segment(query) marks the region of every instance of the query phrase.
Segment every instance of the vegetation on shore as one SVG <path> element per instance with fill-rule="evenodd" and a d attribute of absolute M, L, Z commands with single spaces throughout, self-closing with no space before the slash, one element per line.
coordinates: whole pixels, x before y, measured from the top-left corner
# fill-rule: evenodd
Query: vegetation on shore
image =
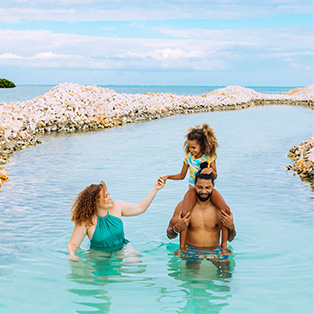
<path fill-rule="evenodd" d="M 0 88 L 13 88 L 17 86 L 13 83 L 13 82 L 6 79 L 0 78 Z"/>

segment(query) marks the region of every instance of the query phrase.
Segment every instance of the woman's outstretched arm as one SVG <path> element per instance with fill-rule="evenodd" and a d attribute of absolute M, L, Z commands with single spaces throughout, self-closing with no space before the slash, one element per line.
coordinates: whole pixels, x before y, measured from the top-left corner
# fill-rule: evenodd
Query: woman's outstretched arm
<path fill-rule="evenodd" d="M 159 177 L 156 182 L 153 188 L 147 196 L 138 204 L 133 204 L 120 201 L 114 202 L 118 205 L 121 206 L 121 215 L 124 216 L 133 216 L 141 214 L 145 212 L 148 208 L 152 202 L 156 195 L 158 191 L 164 187 L 164 181 L 162 177 Z"/>

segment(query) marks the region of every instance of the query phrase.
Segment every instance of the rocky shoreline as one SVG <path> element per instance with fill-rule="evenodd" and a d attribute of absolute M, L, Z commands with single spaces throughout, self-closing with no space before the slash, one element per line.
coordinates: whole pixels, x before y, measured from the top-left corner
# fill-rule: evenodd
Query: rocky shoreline
<path fill-rule="evenodd" d="M 307 141 L 300 143 L 301 144 L 290 149 L 288 156 L 294 161 L 293 165 L 287 166 L 287 170 L 294 170 L 294 175 L 298 173 L 302 180 L 309 181 L 314 186 L 314 136 Z"/>
<path fill-rule="evenodd" d="M 262 94 L 250 89 L 238 86 L 231 86 L 223 88 L 198 96 L 180 96 L 168 93 L 124 94 L 119 94 L 112 90 L 94 85 L 90 86 L 85 86 L 69 83 L 64 83 L 55 87 L 45 94 L 28 101 L 20 102 L 0 103 L 0 186 L 9 179 L 4 165 L 15 150 L 21 149 L 41 143 L 37 135 L 53 132 L 73 132 L 81 130 L 91 130 L 114 127 L 128 123 L 133 123 L 166 117 L 173 115 L 201 112 L 244 109 L 255 106 L 281 104 L 303 106 L 314 110 L 314 85 L 304 88 L 293 89 L 287 93 L 274 95 L 270 94 Z"/>

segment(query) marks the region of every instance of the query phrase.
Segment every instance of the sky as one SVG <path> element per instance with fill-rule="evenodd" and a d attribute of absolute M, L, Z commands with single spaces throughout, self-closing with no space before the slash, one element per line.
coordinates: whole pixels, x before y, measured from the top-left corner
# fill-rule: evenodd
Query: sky
<path fill-rule="evenodd" d="M 313 0 L 265 0 L 261 1 L 243 0 L 126 0 L 0 0 L 0 78 L 6 78 L 18 85 L 38 84 L 43 85 L 56 85 L 60 83 L 69 82 L 87 85 L 143 85 L 218 86 L 238 85 L 243 86 L 308 86 L 313 84 Z"/>

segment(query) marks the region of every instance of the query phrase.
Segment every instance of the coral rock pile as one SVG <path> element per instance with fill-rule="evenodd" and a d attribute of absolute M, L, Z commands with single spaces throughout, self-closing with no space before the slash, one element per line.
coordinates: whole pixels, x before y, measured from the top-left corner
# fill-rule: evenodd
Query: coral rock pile
<path fill-rule="evenodd" d="M 305 142 L 302 142 L 299 146 L 295 146 L 289 150 L 288 156 L 294 161 L 294 164 L 287 166 L 287 170 L 292 170 L 299 174 L 301 178 L 311 182 L 313 185 L 314 173 L 314 136 Z"/>
<path fill-rule="evenodd" d="M 45 94 L 28 101 L 20 102 L 0 103 L 0 163 L 1 177 L 0 186 L 7 177 L 5 170 L 1 165 L 7 161 L 13 151 L 41 143 L 37 135 L 52 132 L 72 132 L 78 130 L 85 130 L 107 128 L 134 122 L 161 118 L 173 115 L 206 111 L 221 110 L 232 110 L 245 108 L 255 105 L 273 104 L 275 103 L 295 105 L 304 105 L 310 108 L 314 107 L 314 85 L 305 88 L 293 90 L 286 94 L 274 95 L 269 95 L 258 93 L 251 89 L 238 86 L 231 86 L 198 96 L 179 96 L 168 93 L 125 94 L 119 94 L 112 90 L 94 85 L 86 86 L 70 83 L 64 83 L 55 87 Z"/>

